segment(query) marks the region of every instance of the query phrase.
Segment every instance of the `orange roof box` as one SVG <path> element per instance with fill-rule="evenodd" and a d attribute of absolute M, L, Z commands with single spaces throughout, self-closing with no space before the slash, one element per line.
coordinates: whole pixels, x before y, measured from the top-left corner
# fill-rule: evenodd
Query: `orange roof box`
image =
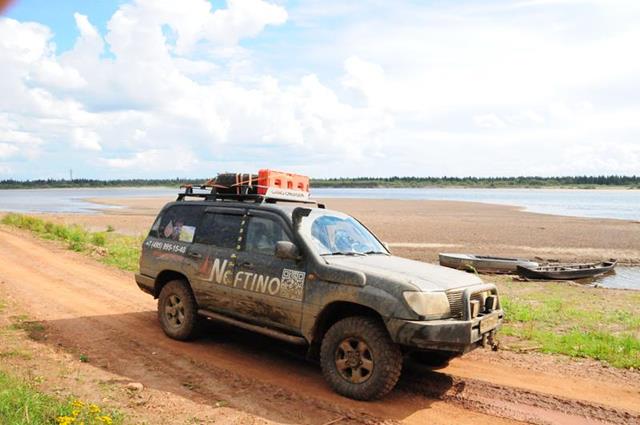
<path fill-rule="evenodd" d="M 258 194 L 267 196 L 271 196 L 275 198 L 283 197 L 303 200 L 309 198 L 309 177 L 301 175 L 267 169 L 261 169 L 258 173 Z"/>

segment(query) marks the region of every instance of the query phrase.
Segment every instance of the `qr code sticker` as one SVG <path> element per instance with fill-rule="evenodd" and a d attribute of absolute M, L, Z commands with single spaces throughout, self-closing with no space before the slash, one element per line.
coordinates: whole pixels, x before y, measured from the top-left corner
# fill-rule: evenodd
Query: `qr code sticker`
<path fill-rule="evenodd" d="M 302 300 L 305 276 L 304 272 L 288 269 L 283 269 L 281 284 L 280 295 L 281 296 L 288 299 L 297 300 Z"/>

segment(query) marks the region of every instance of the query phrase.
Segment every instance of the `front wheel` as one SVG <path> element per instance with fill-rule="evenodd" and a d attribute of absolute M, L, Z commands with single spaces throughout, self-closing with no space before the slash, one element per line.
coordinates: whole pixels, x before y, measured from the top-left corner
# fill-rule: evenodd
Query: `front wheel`
<path fill-rule="evenodd" d="M 381 398 L 394 388 L 401 374 L 402 362 L 402 355 L 399 348 L 390 338 L 387 331 L 380 321 L 370 317 L 357 316 L 343 319 L 334 324 L 327 332 L 322 340 L 321 351 L 321 365 L 324 377 L 335 391 L 340 394 L 358 400 L 369 400 Z"/>
<path fill-rule="evenodd" d="M 158 317 L 162 328 L 166 335 L 174 339 L 181 340 L 190 340 L 195 334 L 197 322 L 197 307 L 195 299 L 187 283 L 181 280 L 174 280 L 167 283 L 161 290 L 158 300 Z"/>

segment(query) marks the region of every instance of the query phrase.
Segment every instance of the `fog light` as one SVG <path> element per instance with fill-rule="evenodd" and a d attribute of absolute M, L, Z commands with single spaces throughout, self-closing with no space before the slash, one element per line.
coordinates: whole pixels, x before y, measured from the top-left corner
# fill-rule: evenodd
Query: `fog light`
<path fill-rule="evenodd" d="M 498 307 L 498 297 L 495 295 L 489 295 L 485 300 L 485 311 L 490 312 L 497 309 Z"/>

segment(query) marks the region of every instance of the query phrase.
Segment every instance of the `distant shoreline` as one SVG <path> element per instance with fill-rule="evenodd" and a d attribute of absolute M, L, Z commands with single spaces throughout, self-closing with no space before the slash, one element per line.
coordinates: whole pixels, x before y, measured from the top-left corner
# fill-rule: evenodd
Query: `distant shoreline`
<path fill-rule="evenodd" d="M 640 187 L 634 186 L 610 186 L 606 185 L 600 186 L 506 186 L 446 186 L 448 185 L 432 186 L 315 186 L 311 183 L 311 190 L 316 189 L 419 189 L 458 189 L 462 190 L 471 189 L 521 189 L 544 190 L 604 190 L 617 191 L 640 190 Z M 164 185 L 140 185 L 134 186 L 130 185 L 116 186 L 55 186 L 33 187 L 5 187 L 0 185 L 0 190 L 27 190 L 50 189 L 125 189 L 130 188 L 134 189 L 143 188 L 159 188 L 178 189 L 178 186 Z"/>
<path fill-rule="evenodd" d="M 532 185 L 436 185 L 414 186 L 408 185 L 404 186 L 394 185 L 374 185 L 368 186 L 346 185 L 338 186 L 314 185 L 311 183 L 311 188 L 334 189 L 541 189 L 576 190 L 640 190 L 640 186 L 622 185 Z"/>
<path fill-rule="evenodd" d="M 564 189 L 587 190 L 640 190 L 640 176 L 602 176 L 598 177 L 578 176 L 576 177 L 547 177 L 479 178 L 470 177 L 460 178 L 438 178 L 434 177 L 348 178 L 312 179 L 310 183 L 311 188 L 344 189 Z M 187 179 L 177 178 L 175 179 L 150 179 L 100 180 L 81 179 L 75 180 L 38 180 L 24 181 L 8 180 L 0 181 L 0 189 L 58 189 L 81 188 L 133 188 L 156 187 L 176 188 L 185 184 L 197 184 L 207 180 L 203 178 L 191 178 Z"/>
<path fill-rule="evenodd" d="M 462 190 L 469 189 L 522 189 L 545 190 L 606 190 L 617 191 L 640 190 L 640 186 L 624 186 L 604 185 L 596 186 L 592 185 L 556 186 L 550 185 L 544 186 L 506 185 L 502 186 L 478 185 L 469 186 L 457 185 L 437 185 L 415 186 L 380 185 L 362 186 L 348 185 L 338 186 L 316 185 L 310 183 L 311 190 L 316 189 L 421 189 L 458 189 Z M 159 188 L 178 189 L 180 185 L 125 185 L 119 186 L 115 185 L 107 186 L 74 185 L 64 186 L 53 186 L 9 187 L 0 185 L 0 190 L 27 190 L 50 189 L 96 189 Z"/>

